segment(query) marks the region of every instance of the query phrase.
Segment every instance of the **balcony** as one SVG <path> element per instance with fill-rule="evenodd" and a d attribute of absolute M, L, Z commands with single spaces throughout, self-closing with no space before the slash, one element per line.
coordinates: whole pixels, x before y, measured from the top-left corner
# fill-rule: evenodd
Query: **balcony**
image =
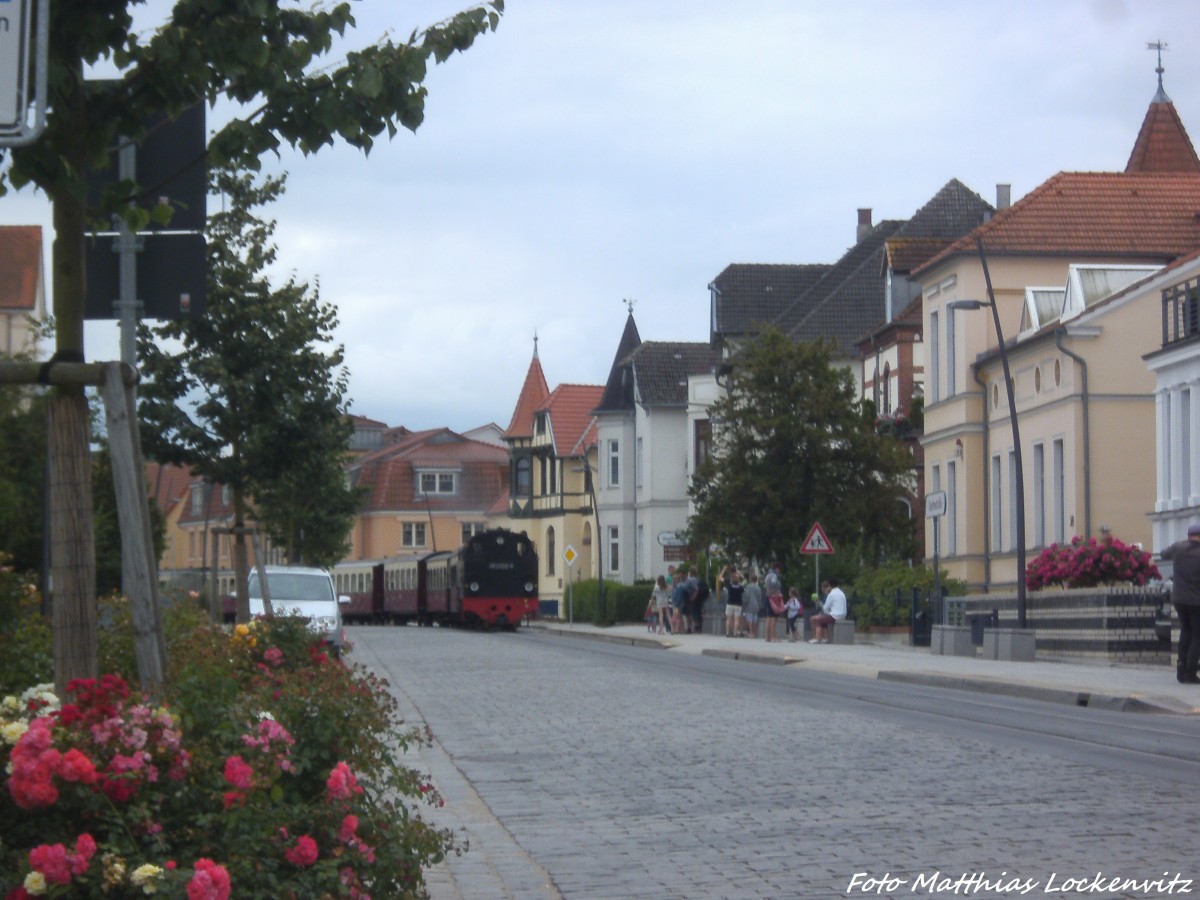
<path fill-rule="evenodd" d="M 1166 347 L 1195 339 L 1200 333 L 1200 277 L 1171 286 L 1162 291 L 1162 347 Z"/>

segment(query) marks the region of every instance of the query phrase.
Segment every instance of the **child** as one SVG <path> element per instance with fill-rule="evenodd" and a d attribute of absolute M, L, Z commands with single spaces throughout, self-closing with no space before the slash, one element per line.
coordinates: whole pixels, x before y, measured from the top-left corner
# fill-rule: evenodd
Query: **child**
<path fill-rule="evenodd" d="M 786 605 L 786 617 L 788 641 L 794 643 L 797 639 L 797 624 L 802 608 L 802 602 L 799 597 L 798 590 L 796 587 L 791 587 L 789 591 L 789 596 Z"/>
<path fill-rule="evenodd" d="M 652 594 L 649 600 L 644 615 L 648 633 L 654 633 L 658 622 L 658 613 L 654 595 Z"/>

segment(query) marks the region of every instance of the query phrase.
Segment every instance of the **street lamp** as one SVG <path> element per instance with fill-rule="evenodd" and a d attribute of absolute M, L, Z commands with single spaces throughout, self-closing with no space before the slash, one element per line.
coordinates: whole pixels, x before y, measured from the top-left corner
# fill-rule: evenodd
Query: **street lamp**
<path fill-rule="evenodd" d="M 603 575 L 602 550 L 602 539 L 598 505 L 594 486 L 593 471 L 585 451 L 583 458 L 583 466 L 574 468 L 573 472 L 585 474 L 585 486 L 590 496 L 593 512 L 595 517 L 596 531 L 593 541 L 596 556 L 598 588 L 598 613 L 602 622 L 605 618 L 605 601 Z"/>
<path fill-rule="evenodd" d="M 1023 457 L 1019 432 L 1018 417 L 1015 405 L 1014 388 L 1010 370 L 1008 354 L 985 255 L 983 242 L 977 241 L 988 297 L 988 301 L 974 300 L 956 300 L 946 304 L 950 309 L 976 310 L 990 305 L 996 331 L 1003 374 L 1005 382 L 1015 459 L 1016 527 L 1018 628 L 1026 629 L 1026 550 Z"/>

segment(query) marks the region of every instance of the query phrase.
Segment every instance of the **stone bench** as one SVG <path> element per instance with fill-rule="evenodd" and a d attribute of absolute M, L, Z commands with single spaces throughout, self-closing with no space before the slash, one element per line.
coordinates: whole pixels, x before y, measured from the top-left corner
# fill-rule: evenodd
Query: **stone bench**
<path fill-rule="evenodd" d="M 834 622 L 829 625 L 829 640 L 831 644 L 851 645 L 855 643 L 855 620 L 844 619 Z"/>

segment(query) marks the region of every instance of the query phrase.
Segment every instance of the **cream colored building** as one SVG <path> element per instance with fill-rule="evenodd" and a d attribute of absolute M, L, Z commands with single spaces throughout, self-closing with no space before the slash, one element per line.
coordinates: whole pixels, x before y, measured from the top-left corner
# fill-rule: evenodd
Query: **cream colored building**
<path fill-rule="evenodd" d="M 1124 173 L 1059 173 L 915 271 L 922 290 L 925 361 L 925 491 L 946 491 L 946 515 L 926 523 L 926 554 L 933 548 L 936 527 L 941 561 L 952 577 L 964 579 L 976 590 L 1017 584 L 1017 460 L 997 335 L 990 307 L 963 309 L 956 302 L 990 300 L 978 245 L 983 244 L 995 304 L 1010 359 L 1024 486 L 1026 561 L 1048 544 L 1110 534 L 1127 543 L 1151 544 L 1150 516 L 1155 507 L 1155 385 L 1141 358 L 1162 345 L 1159 302 L 1146 277 L 1195 249 L 1200 241 L 1193 213 L 1200 207 L 1200 161 L 1161 86 L 1149 109 Z"/>

